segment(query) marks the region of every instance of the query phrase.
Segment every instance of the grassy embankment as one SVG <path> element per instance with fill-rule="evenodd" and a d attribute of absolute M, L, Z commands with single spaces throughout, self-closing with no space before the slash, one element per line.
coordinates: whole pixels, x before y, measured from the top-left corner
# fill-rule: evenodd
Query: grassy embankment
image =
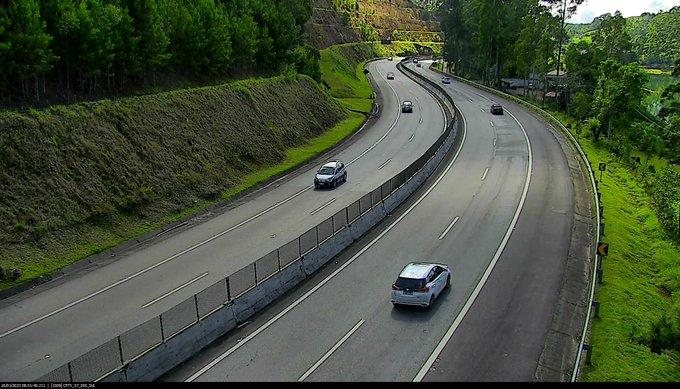
<path fill-rule="evenodd" d="M 660 224 L 650 198 L 640 181 L 639 174 L 607 150 L 594 144 L 585 134 L 581 136 L 573 131 L 594 167 L 600 162 L 607 162 L 607 171 L 603 174 L 599 188 L 602 193 L 602 203 L 604 208 L 605 236 L 603 240 L 610 244 L 609 255 L 603 259 L 603 282 L 600 286 L 596 298 L 601 304 L 599 318 L 594 320 L 590 341 L 593 346 L 592 366 L 586 366 L 582 375 L 582 381 L 680 381 L 680 353 L 668 349 L 657 352 L 651 351 L 648 341 L 653 323 L 672 310 L 672 294 L 680 294 L 680 246 L 669 237 Z M 655 166 L 657 171 L 669 164 L 665 160 L 651 157 L 647 163 Z M 553 112 L 569 128 L 575 128 L 574 120 Z M 637 169 L 644 169 L 644 163 Z"/>
<path fill-rule="evenodd" d="M 367 113 L 371 108 L 371 88 L 362 73 L 328 72 L 328 58 L 325 54 L 324 77 L 332 95 L 343 89 L 340 105 L 309 78 L 302 76 L 240 81 L 218 86 L 181 90 L 145 96 L 53 107 L 21 113 L 13 111 L 0 111 L 0 220 L 0 266 L 4 269 L 19 268 L 23 275 L 16 281 L 0 280 L 0 291 L 53 272 L 89 256 L 106 250 L 199 212 L 218 202 L 227 200 L 326 151 L 358 129 L 365 120 L 365 114 L 345 111 L 343 105 Z"/>
<path fill-rule="evenodd" d="M 431 50 L 437 55 L 441 55 L 443 44 L 432 42 L 412 42 L 396 41 L 389 45 L 385 45 L 375 42 L 353 43 L 333 46 L 321 51 L 321 68 L 324 75 L 324 83 L 329 86 L 332 96 L 338 99 L 347 109 L 369 112 L 372 105 L 371 95 L 372 90 L 368 84 L 358 80 L 364 80 L 363 71 L 366 61 L 375 57 L 401 56 L 412 55 L 417 53 L 424 48 Z"/>

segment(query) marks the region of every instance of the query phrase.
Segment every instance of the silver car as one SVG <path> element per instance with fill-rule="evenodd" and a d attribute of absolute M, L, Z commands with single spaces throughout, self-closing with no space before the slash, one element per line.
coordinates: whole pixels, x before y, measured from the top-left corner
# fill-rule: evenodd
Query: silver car
<path fill-rule="evenodd" d="M 335 188 L 339 183 L 343 183 L 347 181 L 347 172 L 344 163 L 336 160 L 337 161 L 331 161 L 323 165 L 317 172 L 314 179 L 314 184 L 315 188 L 326 187 Z"/>
<path fill-rule="evenodd" d="M 411 262 L 403 268 L 397 279 L 392 286 L 391 301 L 394 305 L 411 305 L 427 307 L 431 307 L 437 296 L 439 296 L 443 290 L 450 287 L 451 277 L 452 272 L 448 266 L 436 263 Z"/>

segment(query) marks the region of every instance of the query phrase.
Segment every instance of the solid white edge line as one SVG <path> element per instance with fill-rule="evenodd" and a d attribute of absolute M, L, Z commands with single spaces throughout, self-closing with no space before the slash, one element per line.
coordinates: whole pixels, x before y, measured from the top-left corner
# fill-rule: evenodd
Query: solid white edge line
<path fill-rule="evenodd" d="M 147 303 L 141 306 L 141 308 L 145 308 L 161 300 L 195 282 L 203 278 L 209 274 L 209 272 L 206 272 L 202 274 L 170 291 Z"/>
<path fill-rule="evenodd" d="M 438 240 L 442 240 L 447 234 L 454 225 L 459 221 L 459 217 L 457 216 L 450 224 L 445 230 L 439 237 Z"/>
<path fill-rule="evenodd" d="M 285 199 L 281 200 L 270 207 L 209 238 L 201 242 L 167 258 L 155 264 L 117 281 L 110 285 L 87 295 L 64 306 L 53 311 L 0 334 L 0 338 L 4 337 L 66 310 L 124 283 L 177 258 L 238 228 L 292 200 L 307 191 L 314 187 L 311 185 Z M 396 119 L 385 134 L 366 150 L 347 164 L 348 166 L 362 157 L 379 144 L 395 127 L 401 114 L 399 109 Z M 393 87 L 388 82 L 387 84 L 399 102 L 399 98 Z"/>
<path fill-rule="evenodd" d="M 482 177 L 481 180 L 484 181 L 489 171 L 489 167 L 487 167 L 484 172 Z"/>
<path fill-rule="evenodd" d="M 304 381 L 311 374 L 327 359 L 362 325 L 366 320 L 362 319 L 344 336 L 320 359 L 309 369 L 298 379 L 298 382 Z"/>
<path fill-rule="evenodd" d="M 336 201 L 336 198 L 333 198 L 323 205 L 310 212 L 311 215 L 313 215 L 317 213 L 331 204 Z"/>
<path fill-rule="evenodd" d="M 506 110 L 520 126 L 526 139 L 529 154 L 526 180 L 521 199 L 512 221 L 500 245 L 488 267 L 462 309 L 457 316 L 454 321 L 432 353 L 413 380 L 415 382 L 420 382 L 424 377 L 434 363 L 436 359 L 450 339 L 477 297 L 500 257 L 513 231 L 523 207 L 527 195 L 531 177 L 533 159 L 532 155 L 531 146 L 526 130 L 513 114 Z"/>
<path fill-rule="evenodd" d="M 460 145 L 454 156 L 445 169 L 423 195 L 419 198 L 402 214 L 391 224 L 375 238 L 365 246 L 345 263 L 314 287 L 299 298 L 252 333 L 240 341 L 235 345 L 185 380 L 190 383 L 227 357 L 243 345 L 270 326 L 324 285 L 357 259 L 361 255 L 370 248 L 393 228 L 415 208 L 439 183 L 449 171 L 460 154 L 466 139 L 467 131 L 467 126 L 465 118 L 461 111 L 461 115 L 464 124 L 463 129 L 463 137 Z"/>

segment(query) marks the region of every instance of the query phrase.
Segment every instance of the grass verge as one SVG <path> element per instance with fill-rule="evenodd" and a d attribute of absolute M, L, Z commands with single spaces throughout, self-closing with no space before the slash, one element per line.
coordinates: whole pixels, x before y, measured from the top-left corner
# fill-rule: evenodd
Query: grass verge
<path fill-rule="evenodd" d="M 627 382 L 665 381 L 674 382 L 680 381 L 680 352 L 668 349 L 652 352 L 648 341 L 654 323 L 673 309 L 673 292 L 677 293 L 680 274 L 680 246 L 669 237 L 660 224 L 650 198 L 636 173 L 609 151 L 594 144 L 587 134 L 579 134 L 571 130 L 594 167 L 601 162 L 607 163 L 607 171 L 603 173 L 599 188 L 601 192 L 606 236 L 602 239 L 610 244 L 609 255 L 602 260 L 603 280 L 595 297 L 600 303 L 599 318 L 594 318 L 589 343 L 593 346 L 592 365 L 583 368 L 581 381 L 599 382 L 604 381 Z M 576 128 L 574 120 L 558 112 L 551 111 L 568 129 Z M 654 157 L 647 162 L 659 168 L 668 165 L 666 161 Z M 596 178 L 600 180 L 600 172 L 596 172 Z"/>

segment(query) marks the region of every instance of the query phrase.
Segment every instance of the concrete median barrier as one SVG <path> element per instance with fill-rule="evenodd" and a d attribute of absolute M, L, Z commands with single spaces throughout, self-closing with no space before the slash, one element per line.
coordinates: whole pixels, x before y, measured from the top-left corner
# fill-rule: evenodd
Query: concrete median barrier
<path fill-rule="evenodd" d="M 229 298 L 233 300 L 243 293 L 247 290 L 255 286 L 256 282 L 256 277 L 255 268 L 253 263 L 239 270 L 228 277 L 229 291 Z"/>
<path fill-rule="evenodd" d="M 69 364 L 65 364 L 36 380 L 36 382 L 68 382 L 72 381 L 70 374 L 69 368 Z"/>
<path fill-rule="evenodd" d="M 70 362 L 72 380 L 75 382 L 91 382 L 102 378 L 117 370 L 122 366 L 121 357 L 118 340 L 118 336 Z"/>
<path fill-rule="evenodd" d="M 161 344 L 137 359 L 124 366 L 123 370 L 126 381 L 131 382 L 143 381 L 148 382 L 156 379 L 171 369 L 192 356 L 227 332 L 235 328 L 237 324 L 231 305 L 226 305 L 214 312 L 195 324 L 185 329 L 172 338 Z"/>
<path fill-rule="evenodd" d="M 300 254 L 303 255 L 313 249 L 317 244 L 317 232 L 315 226 L 300 236 L 299 240 L 300 242 Z"/>
<path fill-rule="evenodd" d="M 332 217 L 333 221 L 333 229 L 334 233 L 336 233 L 347 226 L 348 222 L 348 208 L 339 211 Z"/>
<path fill-rule="evenodd" d="M 279 261 L 278 250 L 273 250 L 273 251 L 264 256 L 255 262 L 255 264 L 257 283 L 259 283 L 268 278 L 274 274 L 279 271 Z"/>
<path fill-rule="evenodd" d="M 156 346 L 162 343 L 163 338 L 160 315 L 149 320 L 126 332 L 120 336 L 120 345 L 123 363 L 126 363 L 136 358 Z"/>
<path fill-rule="evenodd" d="M 296 239 L 292 241 L 279 248 L 279 257 L 280 269 L 285 267 L 300 257 L 300 252 L 299 241 L 300 240 Z"/>
<path fill-rule="evenodd" d="M 199 319 L 201 319 L 220 307 L 228 301 L 226 278 L 223 278 L 207 288 L 196 294 L 196 302 Z"/>
<path fill-rule="evenodd" d="M 332 236 L 333 232 L 333 218 L 331 217 L 321 223 L 317 226 L 318 240 L 319 244 L 320 244 Z"/>
<path fill-rule="evenodd" d="M 196 306 L 195 301 L 195 297 L 191 296 L 179 304 L 171 308 L 161 315 L 163 335 L 164 339 L 168 339 L 178 333 L 185 328 L 198 321 Z"/>

